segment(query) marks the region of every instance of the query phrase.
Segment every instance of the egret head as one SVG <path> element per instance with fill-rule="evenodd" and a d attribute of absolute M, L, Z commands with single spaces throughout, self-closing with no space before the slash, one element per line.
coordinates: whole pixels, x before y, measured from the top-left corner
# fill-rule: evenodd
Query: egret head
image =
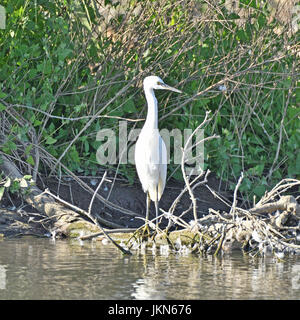
<path fill-rule="evenodd" d="M 182 93 L 183 92 L 164 83 L 164 82 L 160 77 L 156 76 L 149 76 L 144 79 L 143 84 L 145 90 L 150 89 L 161 89 L 173 91 L 178 93 Z"/>

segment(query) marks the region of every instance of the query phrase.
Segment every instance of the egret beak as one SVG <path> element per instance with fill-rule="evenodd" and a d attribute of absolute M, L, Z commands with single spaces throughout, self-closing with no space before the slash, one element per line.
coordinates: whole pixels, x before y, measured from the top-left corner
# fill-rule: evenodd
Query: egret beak
<path fill-rule="evenodd" d="M 183 92 L 179 90 L 164 83 L 163 83 L 160 85 L 164 88 L 161 89 L 164 89 L 179 93 L 181 93 Z"/>

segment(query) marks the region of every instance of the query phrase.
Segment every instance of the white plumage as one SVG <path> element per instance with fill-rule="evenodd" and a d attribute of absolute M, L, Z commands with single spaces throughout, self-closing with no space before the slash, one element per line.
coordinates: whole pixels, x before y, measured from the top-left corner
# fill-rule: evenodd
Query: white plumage
<path fill-rule="evenodd" d="M 167 153 L 166 146 L 162 138 L 159 133 L 158 129 L 153 129 L 144 127 L 142 131 L 136 144 L 135 160 L 137 172 L 143 188 L 144 192 L 148 192 L 149 196 L 152 201 L 159 201 L 164 191 L 167 171 Z"/>
<path fill-rule="evenodd" d="M 138 175 L 144 191 L 147 195 L 146 222 L 148 222 L 150 199 L 155 203 L 156 211 L 156 217 L 158 214 L 158 203 L 163 193 L 165 187 L 167 171 L 167 152 L 165 143 L 159 133 L 158 126 L 158 107 L 157 100 L 154 93 L 154 89 L 163 89 L 181 93 L 181 91 L 165 84 L 162 79 L 156 76 L 149 76 L 144 79 L 143 85 L 148 107 L 147 117 L 136 144 L 135 149 L 135 162 Z"/>

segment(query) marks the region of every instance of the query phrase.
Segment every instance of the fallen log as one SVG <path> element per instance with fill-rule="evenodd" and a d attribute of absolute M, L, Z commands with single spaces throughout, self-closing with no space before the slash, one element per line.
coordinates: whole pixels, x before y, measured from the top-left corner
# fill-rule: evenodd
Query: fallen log
<path fill-rule="evenodd" d="M 74 211 L 69 209 L 65 206 L 59 203 L 48 194 L 39 189 L 35 184 L 23 188 L 22 197 L 26 203 L 30 205 L 47 218 L 51 221 L 48 231 L 56 236 L 69 236 L 69 232 L 74 229 L 73 223 L 78 223 L 80 220 L 82 230 L 86 230 L 90 232 L 96 232 L 100 229 L 92 223 L 88 221 L 81 218 L 80 214 Z M 10 161 L 6 157 L 2 156 L 2 163 L 0 164 L 0 168 L 6 177 L 8 177 L 13 180 L 16 179 L 22 179 L 23 176 L 15 165 Z"/>
<path fill-rule="evenodd" d="M 289 196 L 283 196 L 277 201 L 270 203 L 269 203 L 262 205 L 258 205 L 248 211 L 252 212 L 250 213 L 261 214 L 265 214 L 273 212 L 277 210 L 286 211 L 290 213 L 294 214 L 300 217 L 300 206 L 297 202 L 295 198 L 293 196 L 287 195 Z"/>

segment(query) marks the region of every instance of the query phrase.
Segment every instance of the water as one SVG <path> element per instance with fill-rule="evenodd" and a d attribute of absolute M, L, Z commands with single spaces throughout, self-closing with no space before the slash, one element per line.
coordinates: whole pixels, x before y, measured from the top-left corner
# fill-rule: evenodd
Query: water
<path fill-rule="evenodd" d="M 113 246 L 98 244 L 88 241 L 81 244 L 77 241 L 62 241 L 27 237 L 25 238 L 0 241 L 0 299 L 149 299 L 153 300 L 158 299 L 300 299 L 300 261 L 299 256 L 293 256 L 280 263 L 273 258 L 252 258 L 245 256 L 240 252 L 219 258 L 211 257 L 201 257 L 190 254 L 155 254 L 150 251 L 146 254 L 137 253 L 130 257 L 124 256 Z"/>

